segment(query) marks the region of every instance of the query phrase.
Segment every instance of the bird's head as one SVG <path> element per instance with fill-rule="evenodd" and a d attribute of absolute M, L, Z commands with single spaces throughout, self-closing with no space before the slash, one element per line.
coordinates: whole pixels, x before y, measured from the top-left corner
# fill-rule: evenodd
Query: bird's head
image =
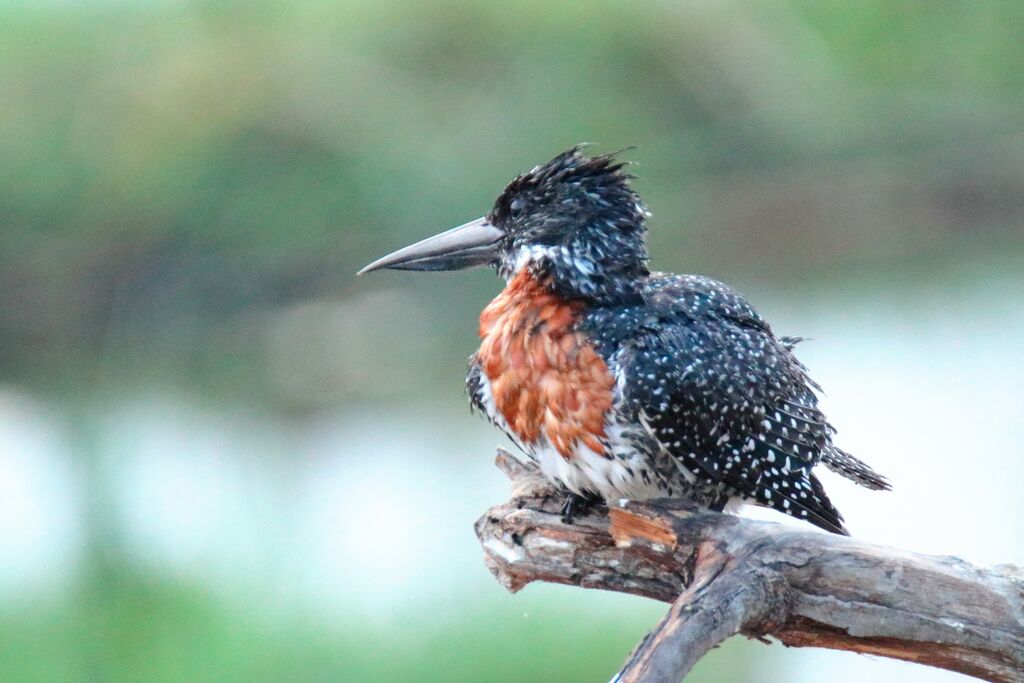
<path fill-rule="evenodd" d="M 493 207 L 484 217 L 391 253 L 360 270 L 360 274 L 383 268 L 414 270 L 452 270 L 481 265 L 490 266 L 508 280 L 525 269 L 562 296 L 600 301 L 611 301 L 635 298 L 641 280 L 647 275 L 646 210 L 629 184 L 631 176 L 623 170 L 624 164 L 610 155 L 587 157 L 579 147 L 574 147 L 513 180 L 498 197 Z"/>

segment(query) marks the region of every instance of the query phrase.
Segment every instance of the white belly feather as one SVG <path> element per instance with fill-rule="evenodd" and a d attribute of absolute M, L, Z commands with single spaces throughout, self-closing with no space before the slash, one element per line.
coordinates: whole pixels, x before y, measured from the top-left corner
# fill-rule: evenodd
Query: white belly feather
<path fill-rule="evenodd" d="M 657 486 L 655 477 L 650 476 L 646 482 L 641 473 L 649 467 L 644 454 L 638 452 L 624 435 L 625 427 L 613 420 L 606 421 L 605 431 L 610 457 L 598 454 L 582 443 L 577 442 L 571 457 L 567 460 L 552 446 L 543 429 L 540 439 L 534 443 L 520 443 L 495 405 L 488 378 L 481 371 L 479 397 L 490 420 L 510 437 L 516 445 L 534 460 L 547 480 L 578 494 L 588 491 L 597 492 L 607 500 L 615 500 L 623 498 L 642 500 L 665 495 L 664 491 Z"/>

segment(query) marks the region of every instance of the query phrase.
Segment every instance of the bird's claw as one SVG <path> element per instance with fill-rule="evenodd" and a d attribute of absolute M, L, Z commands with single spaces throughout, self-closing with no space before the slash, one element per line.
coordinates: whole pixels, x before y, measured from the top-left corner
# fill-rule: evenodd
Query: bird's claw
<path fill-rule="evenodd" d="M 599 498 L 592 495 L 581 495 L 574 493 L 569 493 L 565 499 L 560 511 L 562 522 L 569 525 L 573 524 L 576 515 L 585 516 L 595 504 L 599 502 Z"/>

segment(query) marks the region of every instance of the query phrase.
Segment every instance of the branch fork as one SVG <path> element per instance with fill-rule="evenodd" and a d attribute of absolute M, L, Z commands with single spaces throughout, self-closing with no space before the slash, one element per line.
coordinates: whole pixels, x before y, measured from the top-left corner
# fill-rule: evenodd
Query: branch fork
<path fill-rule="evenodd" d="M 733 634 L 779 641 L 788 646 L 815 646 L 895 658 L 943 668 L 999 683 L 1024 683 L 1024 572 L 1016 566 L 979 567 L 954 557 L 921 555 L 838 536 L 712 512 L 680 500 L 621 501 L 564 525 L 559 514 L 561 497 L 534 468 L 500 449 L 495 463 L 512 481 L 513 499 L 488 510 L 474 525 L 488 566 L 500 583 L 513 592 L 536 580 L 628 593 L 671 603 L 668 613 L 634 650 L 614 680 L 623 683 L 678 683 L 705 653 Z"/>

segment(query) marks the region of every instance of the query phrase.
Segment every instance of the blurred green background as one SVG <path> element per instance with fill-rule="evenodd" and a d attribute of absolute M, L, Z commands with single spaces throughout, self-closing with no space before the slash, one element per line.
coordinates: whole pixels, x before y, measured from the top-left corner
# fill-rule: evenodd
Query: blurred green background
<path fill-rule="evenodd" d="M 482 214 L 511 177 L 581 140 L 604 152 L 632 145 L 637 187 L 650 207 L 654 268 L 710 274 L 742 289 L 782 333 L 812 336 L 800 354 L 829 393 L 826 402 L 844 445 L 895 479 L 896 492 L 880 496 L 828 481 L 855 534 L 913 549 L 1018 564 L 1024 557 L 1024 507 L 1012 483 L 1024 476 L 1020 387 L 1024 382 L 1024 7 L 1018 2 L 779 1 L 775 2 L 243 2 L 6 0 L 0 11 L 0 681 L 606 681 L 664 608 L 639 599 L 545 585 L 510 597 L 486 574 L 471 526 L 477 515 L 508 493 L 490 458 L 499 435 L 466 411 L 461 382 L 479 311 L 501 286 L 490 272 L 431 275 L 385 273 L 355 280 L 355 270 L 382 253 Z M 702 661 L 693 681 L 960 680 L 957 676 L 856 656 L 731 642 Z"/>

